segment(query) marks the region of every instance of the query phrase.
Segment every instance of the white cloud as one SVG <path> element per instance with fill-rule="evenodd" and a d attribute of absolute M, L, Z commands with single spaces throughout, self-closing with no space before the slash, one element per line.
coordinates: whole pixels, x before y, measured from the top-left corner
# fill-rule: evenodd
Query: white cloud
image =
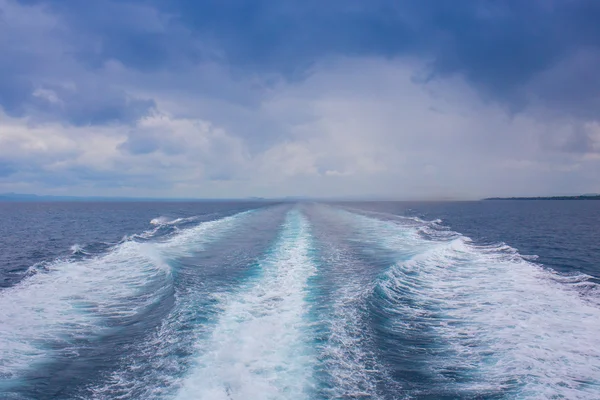
<path fill-rule="evenodd" d="M 136 187 L 136 195 L 190 196 L 307 195 L 373 195 L 404 198 L 455 197 L 466 198 L 497 194 L 530 194 L 596 190 L 588 184 L 598 160 L 582 154 L 567 154 L 544 146 L 548 139 L 569 137 L 563 132 L 576 126 L 542 121 L 526 114 L 510 115 L 495 104 L 485 104 L 460 79 L 420 83 L 412 79 L 421 66 L 406 60 L 341 59 L 317 66 L 311 78 L 299 83 L 282 83 L 274 87 L 255 109 L 255 118 L 268 122 L 267 126 L 279 127 L 282 132 L 256 132 L 266 140 L 261 151 L 251 151 L 250 139 L 245 132 L 228 131 L 203 117 L 203 109 L 192 112 L 193 91 L 178 99 L 168 94 L 169 101 L 162 101 L 160 90 L 150 94 L 161 107 L 188 110 L 186 117 L 177 117 L 168 109 L 158 110 L 130 125 L 86 127 L 49 123 L 33 125 L 26 119 L 3 117 L 0 133 L 0 150 L 2 159 L 37 163 L 41 169 L 58 175 L 82 168 L 120 178 L 118 187 L 110 189 L 116 194 L 129 191 L 140 182 L 147 187 Z M 224 116 L 243 124 L 248 108 L 236 106 L 229 108 Z M 590 123 L 584 127 L 597 146 L 598 124 Z M 200 101 L 209 104 L 213 101 L 198 94 Z M 17 184 L 13 177 L 4 179 L 10 183 Z M 67 189 L 77 193 L 77 186 Z M 71 184 L 81 185 L 80 179 Z"/>
<path fill-rule="evenodd" d="M 485 102 L 460 79 L 435 81 L 425 84 L 415 82 L 414 76 L 423 66 L 410 60 L 352 59 L 339 59 L 316 67 L 312 76 L 300 84 L 281 85 L 263 106 L 263 112 L 285 125 L 286 120 L 290 139 L 279 149 L 275 147 L 269 151 L 283 154 L 280 161 L 313 174 L 314 181 L 321 180 L 329 183 L 326 195 L 334 195 L 339 192 L 357 194 L 363 193 L 397 197 L 476 197 L 494 194 L 527 194 L 585 191 L 597 166 L 584 154 L 568 154 L 556 149 L 548 149 L 544 145 L 553 134 L 563 139 L 562 124 L 551 118 L 540 119 L 538 114 L 523 113 L 512 115 L 498 105 Z M 302 149 L 289 156 L 284 156 L 294 144 Z M 577 126 L 577 120 L 566 126 L 574 130 Z M 353 179 L 337 179 L 350 175 Z"/>
<path fill-rule="evenodd" d="M 461 77 L 438 79 L 425 83 L 416 79 L 425 68 L 424 62 L 412 59 L 340 58 L 320 60 L 306 79 L 292 82 L 270 75 L 232 73 L 230 69 L 214 62 L 183 63 L 176 69 L 135 70 L 112 58 L 91 69 L 75 58 L 62 21 L 42 7 L 26 7 L 14 2 L 0 0 L 0 7 L 8 24 L 0 28 L 0 45 L 10 56 L 26 62 L 32 86 L 31 96 L 52 108 L 29 109 L 21 116 L 0 114 L 0 162 L 13 167 L 0 176 L 0 191 L 19 190 L 46 193 L 219 197 L 301 195 L 331 196 L 372 195 L 402 198 L 456 197 L 469 198 L 491 195 L 600 192 L 596 176 L 600 166 L 600 129 L 597 121 L 552 115 L 541 101 L 515 116 L 495 103 L 483 101 Z M 131 99 L 152 99 L 157 106 L 141 108 L 104 125 L 72 122 L 81 114 L 132 105 Z M 129 12 L 151 14 L 132 20 L 153 22 L 136 28 L 162 32 L 171 21 L 142 7 Z M 554 74 L 565 75 L 561 68 L 572 68 L 559 65 L 531 82 L 537 93 Z M 6 38 L 17 35 L 22 39 L 17 45 Z M 581 55 L 580 69 L 585 70 L 585 57 Z"/>

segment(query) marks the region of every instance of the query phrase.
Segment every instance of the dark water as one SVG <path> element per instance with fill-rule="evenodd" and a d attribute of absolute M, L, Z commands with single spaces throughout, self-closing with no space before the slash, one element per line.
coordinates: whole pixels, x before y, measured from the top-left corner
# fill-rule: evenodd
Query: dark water
<path fill-rule="evenodd" d="M 600 273 L 600 201 L 492 201 L 452 203 L 412 203 L 392 202 L 323 204 L 309 203 L 0 203 L 0 399 L 425 399 L 600 398 L 600 295 L 597 284 Z"/>

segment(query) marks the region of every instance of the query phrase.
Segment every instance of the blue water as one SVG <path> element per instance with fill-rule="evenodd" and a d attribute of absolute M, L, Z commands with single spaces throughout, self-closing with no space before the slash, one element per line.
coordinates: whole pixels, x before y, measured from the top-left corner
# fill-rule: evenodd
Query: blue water
<path fill-rule="evenodd" d="M 325 204 L 247 202 L 141 203 L 0 203 L 0 398 L 19 399 L 532 399 L 547 398 L 600 399 L 600 229 L 600 201 L 490 201 L 447 203 L 366 202 Z"/>

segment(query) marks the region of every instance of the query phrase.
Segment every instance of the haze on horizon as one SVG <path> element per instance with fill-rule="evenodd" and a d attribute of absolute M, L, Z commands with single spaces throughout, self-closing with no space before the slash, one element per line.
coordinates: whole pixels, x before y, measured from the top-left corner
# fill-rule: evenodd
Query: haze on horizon
<path fill-rule="evenodd" d="M 436 1 L 282 1 L 100 0 L 92 2 L 73 0 L 0 0 L 0 192 L 82 196 L 174 197 L 212 198 L 306 196 L 318 197 L 455 198 L 600 193 L 600 1 L 586 0 L 446 2 Z"/>

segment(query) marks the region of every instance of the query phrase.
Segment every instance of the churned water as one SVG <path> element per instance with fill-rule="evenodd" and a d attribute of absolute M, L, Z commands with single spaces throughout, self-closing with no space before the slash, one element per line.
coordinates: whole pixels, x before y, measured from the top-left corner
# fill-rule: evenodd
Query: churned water
<path fill-rule="evenodd" d="M 479 399 L 600 398 L 600 229 L 600 201 L 493 201 L 456 203 L 268 203 L 264 202 L 180 203 L 0 203 L 0 399 Z"/>

